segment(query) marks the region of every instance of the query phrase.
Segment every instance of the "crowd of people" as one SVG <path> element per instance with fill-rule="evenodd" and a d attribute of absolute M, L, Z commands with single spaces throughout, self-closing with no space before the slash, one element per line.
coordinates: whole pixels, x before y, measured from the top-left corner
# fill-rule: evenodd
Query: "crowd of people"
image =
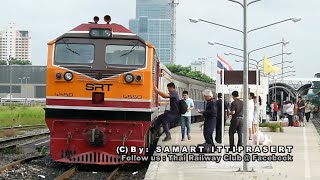
<path fill-rule="evenodd" d="M 295 126 L 300 126 L 305 127 L 309 121 L 311 117 L 312 111 L 313 111 L 315 107 L 308 101 L 310 100 L 303 101 L 301 96 L 299 96 L 297 101 L 296 102 L 292 101 L 285 101 L 280 105 L 280 109 L 277 102 L 273 100 L 269 107 L 270 111 L 270 116 L 273 121 L 277 121 L 278 117 L 282 120 L 288 120 L 288 126 L 292 127 Z M 295 122 L 299 122 L 295 124 Z"/>
<path fill-rule="evenodd" d="M 202 92 L 206 103 L 204 109 L 198 111 L 204 118 L 203 133 L 205 144 L 214 145 L 222 142 L 222 123 L 223 121 L 225 126 L 227 117 L 231 117 L 229 132 L 229 142 L 231 147 L 235 146 L 234 139 L 234 134 L 238 133 L 238 146 L 242 146 L 243 118 L 243 101 L 239 97 L 239 92 L 237 91 L 232 92 L 233 102 L 229 105 L 226 101 L 222 102 L 222 94 L 218 92 L 218 99 L 216 99 L 211 91 L 207 89 Z M 158 131 L 161 123 L 167 136 L 162 141 L 167 141 L 171 140 L 171 135 L 168 126 L 168 124 L 180 118 L 181 124 L 181 141 L 189 140 L 191 139 L 191 110 L 195 108 L 193 99 L 188 96 L 188 91 L 183 91 L 182 98 L 188 106 L 186 114 L 179 114 L 179 103 L 180 99 L 173 83 L 169 83 L 167 86 L 169 93 L 162 92 L 156 87 L 154 87 L 155 92 L 164 98 L 170 98 L 170 110 L 166 110 L 163 114 L 159 116 L 155 123 L 155 127 Z M 249 93 L 249 111 L 248 118 L 249 140 L 251 140 L 253 134 L 257 133 L 257 126 L 259 122 L 261 101 L 261 97 L 256 97 L 253 93 Z M 214 143 L 213 134 L 215 132 L 215 141 Z M 224 103 L 224 109 L 222 109 L 222 103 Z M 222 119 L 222 113 L 224 110 L 224 116 Z"/>
<path fill-rule="evenodd" d="M 218 92 L 218 98 L 216 99 L 211 91 L 207 89 L 202 92 L 205 102 L 205 108 L 197 111 L 204 116 L 203 133 L 205 144 L 214 145 L 213 133 L 216 132 L 215 137 L 215 142 L 220 144 L 222 141 L 222 123 L 223 121 L 225 126 L 227 117 L 231 118 L 229 130 L 229 142 L 231 147 L 235 146 L 234 139 L 234 134 L 238 133 L 238 146 L 242 146 L 243 118 L 243 101 L 239 99 L 239 95 L 238 91 L 231 92 L 233 100 L 231 104 L 227 103 L 227 101 L 222 102 L 222 94 Z M 167 86 L 169 93 L 163 92 L 154 87 L 155 92 L 164 98 L 170 98 L 170 110 L 166 110 L 163 114 L 159 116 L 155 123 L 155 127 L 158 131 L 160 128 L 160 124 L 162 124 L 166 136 L 162 141 L 167 141 L 171 140 L 171 136 L 168 124 L 180 118 L 181 130 L 181 141 L 189 140 L 191 139 L 191 110 L 195 108 L 195 107 L 192 97 L 189 98 L 188 91 L 183 91 L 181 99 L 185 101 L 187 108 L 185 113 L 181 114 L 179 110 L 179 105 L 180 99 L 175 87 L 175 83 L 169 83 Z M 312 111 L 314 107 L 308 100 L 305 103 L 299 95 L 298 101 L 294 102 L 288 101 L 283 102 L 280 106 L 273 100 L 268 108 L 267 112 L 271 117 L 273 121 L 277 121 L 279 116 L 281 120 L 288 119 L 288 126 L 296 126 L 293 121 L 298 120 L 300 126 L 306 126 L 306 122 L 309 122 Z M 261 112 L 261 96 L 255 96 L 254 93 L 250 93 L 248 101 L 248 116 L 247 121 L 249 132 L 249 140 L 252 140 L 254 134 L 258 133 L 258 123 L 260 122 Z M 222 113 L 224 110 L 224 118 L 222 118 Z M 222 105 L 224 102 L 224 109 L 222 109 Z"/>

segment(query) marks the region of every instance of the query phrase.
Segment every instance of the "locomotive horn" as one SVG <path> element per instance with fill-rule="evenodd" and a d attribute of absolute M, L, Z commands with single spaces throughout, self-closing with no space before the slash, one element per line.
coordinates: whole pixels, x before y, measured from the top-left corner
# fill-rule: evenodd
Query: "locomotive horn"
<path fill-rule="evenodd" d="M 109 15 L 105 15 L 104 18 L 104 20 L 108 25 L 111 21 L 111 17 Z"/>
<path fill-rule="evenodd" d="M 98 16 L 94 16 L 93 21 L 94 19 L 95 24 L 97 24 L 99 20 L 99 17 Z"/>

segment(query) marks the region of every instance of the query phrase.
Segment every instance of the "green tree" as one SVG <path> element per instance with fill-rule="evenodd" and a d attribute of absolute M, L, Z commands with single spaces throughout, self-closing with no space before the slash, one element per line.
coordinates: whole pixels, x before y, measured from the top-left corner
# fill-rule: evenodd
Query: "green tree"
<path fill-rule="evenodd" d="M 201 81 L 212 84 L 215 84 L 215 81 L 213 79 L 206 75 L 198 71 L 193 71 L 191 70 L 191 66 L 183 67 L 181 65 L 169 64 L 171 65 L 166 65 L 166 66 L 171 72 L 179 75 L 184 76 Z"/>
<path fill-rule="evenodd" d="M 32 64 L 29 60 L 25 61 L 26 60 L 20 60 L 15 58 L 9 57 L 9 65 L 32 65 Z M 7 60 L 0 60 L 0 65 L 7 65 Z"/>
<path fill-rule="evenodd" d="M 18 65 L 29 65 L 33 64 L 29 61 L 20 60 L 13 58 L 10 60 L 10 65 L 15 65 L 13 64 Z"/>
<path fill-rule="evenodd" d="M 7 62 L 4 60 L 0 60 L 0 65 L 7 65 Z"/>
<path fill-rule="evenodd" d="M 308 94 L 308 96 L 307 96 L 310 102 L 314 105 L 315 105 L 317 112 L 319 112 L 320 102 L 320 82 L 318 81 L 313 81 L 312 84 L 313 82 L 313 87 L 311 88 L 313 88 L 312 92 L 314 93 Z M 316 73 L 314 77 L 316 78 L 320 78 L 320 73 Z"/>
<path fill-rule="evenodd" d="M 314 81 L 312 82 L 313 84 L 313 88 L 312 86 L 313 90 L 313 93 L 316 94 L 319 92 L 320 92 L 320 82 L 318 81 Z M 320 78 L 320 73 L 316 73 L 314 77 L 316 78 Z"/>

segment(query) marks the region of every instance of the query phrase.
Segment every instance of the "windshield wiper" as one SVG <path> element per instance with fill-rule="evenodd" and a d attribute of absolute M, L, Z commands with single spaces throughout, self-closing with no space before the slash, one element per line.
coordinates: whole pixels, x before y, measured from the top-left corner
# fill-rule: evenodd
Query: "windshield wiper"
<path fill-rule="evenodd" d="M 68 44 L 63 38 L 62 40 L 65 44 L 67 47 L 65 48 L 75 54 L 79 55 L 79 56 L 81 55 L 77 52 L 71 49 Z"/>
<path fill-rule="evenodd" d="M 134 48 L 138 45 L 138 41 L 131 49 L 130 51 L 119 56 L 121 57 L 129 54 L 134 51 Z"/>

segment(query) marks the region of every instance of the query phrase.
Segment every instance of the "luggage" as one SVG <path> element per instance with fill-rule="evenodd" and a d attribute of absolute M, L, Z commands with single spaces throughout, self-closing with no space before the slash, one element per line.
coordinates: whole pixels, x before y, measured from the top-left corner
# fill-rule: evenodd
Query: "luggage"
<path fill-rule="evenodd" d="M 188 106 L 184 100 L 182 99 L 183 100 L 179 100 L 179 113 L 181 114 L 185 114 L 187 112 L 188 108 Z"/>
<path fill-rule="evenodd" d="M 270 137 L 266 135 L 265 134 L 263 145 L 271 145 L 272 144 L 272 140 L 271 137 Z"/>
<path fill-rule="evenodd" d="M 253 144 L 256 145 L 263 145 L 263 144 L 265 140 L 265 135 L 260 131 L 258 131 L 258 132 L 254 134 L 252 140 L 253 140 Z"/>
<path fill-rule="evenodd" d="M 266 134 L 264 134 L 260 131 L 259 131 L 253 135 L 253 145 L 270 145 L 272 144 L 272 140 L 271 137 L 270 137 Z"/>

